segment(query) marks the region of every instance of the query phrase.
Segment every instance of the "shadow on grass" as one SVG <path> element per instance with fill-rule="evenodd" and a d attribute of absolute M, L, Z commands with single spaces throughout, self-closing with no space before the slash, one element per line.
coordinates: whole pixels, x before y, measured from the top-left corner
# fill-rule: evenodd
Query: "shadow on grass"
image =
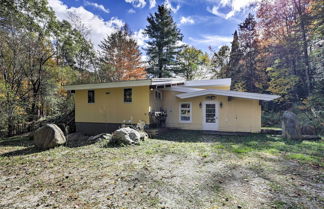
<path fill-rule="evenodd" d="M 32 145 L 32 140 L 30 140 L 30 138 L 26 136 L 14 136 L 16 137 L 12 137 L 1 139 L 0 140 L 0 147 L 5 146 L 21 146 L 26 147 Z"/>
<path fill-rule="evenodd" d="M 28 155 L 41 152 L 46 151 L 46 150 L 38 148 L 34 146 L 29 146 L 31 147 L 27 147 L 23 149 L 11 151 L 11 152 L 4 153 L 0 155 L 0 157 L 4 157 L 21 156 Z"/>
<path fill-rule="evenodd" d="M 79 147 L 86 146 L 96 143 L 95 141 L 92 141 L 80 139 L 81 140 L 67 140 L 66 144 L 64 146 L 71 148 L 75 148 Z"/>

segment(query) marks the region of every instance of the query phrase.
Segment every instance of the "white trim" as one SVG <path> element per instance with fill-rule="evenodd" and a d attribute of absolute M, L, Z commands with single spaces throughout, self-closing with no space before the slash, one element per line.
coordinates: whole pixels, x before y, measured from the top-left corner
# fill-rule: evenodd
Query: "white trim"
<path fill-rule="evenodd" d="M 181 78 L 153 78 L 152 80 L 151 78 L 152 84 L 150 85 L 166 85 L 175 84 L 184 83 L 185 81 L 185 79 Z"/>
<path fill-rule="evenodd" d="M 180 102 L 179 105 L 179 122 L 182 123 L 192 123 L 192 102 Z M 189 121 L 185 121 L 181 120 L 181 105 L 184 104 L 190 104 L 190 120 Z"/>
<path fill-rule="evenodd" d="M 161 85 L 165 85 L 180 84 L 185 82 L 185 80 L 181 78 L 155 78 L 153 79 L 134 80 L 128 81 L 117 81 L 104 83 L 92 84 L 71 85 L 64 86 L 65 91 L 66 90 L 80 90 L 95 89 L 114 88 L 118 88 L 123 87 L 123 88 L 140 86 Z"/>
<path fill-rule="evenodd" d="M 202 121 L 203 119 L 202 123 L 202 126 L 203 130 L 212 130 L 217 131 L 219 128 L 219 110 L 220 112 L 219 102 L 217 101 L 203 101 L 202 104 L 203 105 L 202 110 L 203 110 L 202 113 L 203 114 Z M 215 123 L 212 124 L 216 124 L 215 125 L 213 129 L 207 127 L 206 118 L 206 104 L 215 104 Z"/>
<path fill-rule="evenodd" d="M 196 80 L 186 81 L 184 86 L 194 87 L 195 86 L 231 86 L 231 78 L 227 78 L 223 79 L 219 79 L 205 80 Z"/>
<path fill-rule="evenodd" d="M 71 85 L 69 85 L 63 87 L 67 90 L 78 90 L 95 89 L 114 88 L 124 87 L 122 88 L 141 86 L 147 86 L 151 85 L 151 80 L 135 80 L 133 81 L 119 81 L 106 83 L 92 84 Z"/>
<path fill-rule="evenodd" d="M 169 87 L 162 90 L 166 90 L 171 91 L 181 92 L 185 92 L 185 93 L 198 91 L 203 90 L 205 89 L 197 88 L 188 87 L 180 86 L 171 86 L 173 87 Z"/>
<path fill-rule="evenodd" d="M 222 90 L 206 89 L 208 90 L 203 90 L 199 91 L 184 93 L 176 95 L 178 98 L 183 99 L 195 97 L 199 96 L 212 95 L 228 96 L 242 98 L 258 100 L 270 101 L 276 99 L 280 97 L 281 96 L 276 95 L 264 94 L 253 93 L 245 92 L 232 91 L 226 90 Z"/>

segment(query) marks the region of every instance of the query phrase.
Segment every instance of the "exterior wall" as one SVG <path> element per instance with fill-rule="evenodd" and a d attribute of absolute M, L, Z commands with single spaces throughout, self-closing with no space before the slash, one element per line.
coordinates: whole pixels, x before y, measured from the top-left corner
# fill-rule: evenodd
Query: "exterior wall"
<path fill-rule="evenodd" d="M 224 96 L 216 96 L 215 101 L 222 103 L 222 107 L 217 108 L 219 112 L 218 125 L 218 131 L 233 132 L 261 132 L 261 107 L 259 104 L 258 100 L 243 99 L 237 98 L 232 98 L 231 101 L 228 101 L 228 97 Z M 201 130 L 203 129 L 203 108 L 199 108 L 199 104 L 206 101 L 206 96 L 197 97 L 185 99 L 180 99 L 175 96 L 181 92 L 168 91 L 164 91 L 164 97 L 163 101 L 162 106 L 167 112 L 168 116 L 166 122 L 167 127 L 174 128 L 184 129 Z M 179 122 L 179 104 L 182 102 L 191 102 L 192 106 L 192 123 L 183 123 Z"/>
<path fill-rule="evenodd" d="M 175 96 L 181 92 L 169 91 L 164 91 L 163 97 L 164 96 L 162 104 L 163 109 L 167 112 L 166 125 L 168 127 L 173 128 L 186 129 L 197 130 L 201 130 L 202 128 L 202 111 L 199 106 L 199 104 L 201 100 L 202 99 L 198 97 L 187 99 L 180 99 Z M 191 102 L 192 104 L 192 122 L 190 123 L 183 123 L 179 122 L 179 104 L 182 102 Z"/>
<path fill-rule="evenodd" d="M 101 133 L 111 133 L 116 130 L 122 126 L 122 124 L 112 123 L 96 123 L 80 122 L 76 122 L 76 128 L 77 132 L 80 132 L 89 135 L 95 135 Z"/>
<path fill-rule="evenodd" d="M 219 131 L 242 132 L 261 132 L 261 107 L 258 100 L 245 99 L 239 98 L 232 98 L 231 101 L 228 101 L 228 97 L 220 96 L 216 96 L 223 104 L 221 109 L 220 107 L 220 118 Z"/>
<path fill-rule="evenodd" d="M 140 120 L 145 121 L 146 124 L 149 124 L 149 86 L 142 86 L 138 87 L 128 87 L 132 89 L 132 103 L 124 103 L 124 88 L 96 89 L 95 90 L 95 103 L 88 103 L 88 90 L 76 90 L 75 95 L 75 119 L 76 123 L 80 123 L 84 122 L 89 123 L 103 123 L 120 124 L 124 121 L 134 123 L 136 123 Z"/>
<path fill-rule="evenodd" d="M 160 91 L 162 94 L 162 100 L 155 98 L 155 90 L 151 91 L 148 86 L 142 86 L 138 87 L 132 87 L 132 103 L 124 103 L 123 92 L 124 88 L 95 89 L 95 103 L 88 103 L 88 90 L 76 90 L 75 95 L 75 119 L 77 127 L 77 131 L 93 134 L 108 131 L 112 131 L 120 126 L 124 121 L 133 123 L 137 123 L 140 120 L 145 121 L 146 124 L 150 124 L 150 119 L 149 112 L 158 111 L 162 108 L 168 114 L 166 122 L 166 126 L 172 128 L 199 130 L 203 130 L 203 109 L 198 105 L 206 100 L 206 96 L 197 97 L 186 99 L 180 99 L 175 96 L 182 92 L 166 91 Z M 222 103 L 222 107 L 217 108 L 219 112 L 218 125 L 218 131 L 235 132 L 260 132 L 261 128 L 261 107 L 257 100 L 233 98 L 228 102 L 228 97 L 222 96 L 216 96 L 215 101 Z M 190 102 L 192 106 L 192 121 L 189 123 L 183 123 L 179 122 L 179 106 L 181 102 Z"/>

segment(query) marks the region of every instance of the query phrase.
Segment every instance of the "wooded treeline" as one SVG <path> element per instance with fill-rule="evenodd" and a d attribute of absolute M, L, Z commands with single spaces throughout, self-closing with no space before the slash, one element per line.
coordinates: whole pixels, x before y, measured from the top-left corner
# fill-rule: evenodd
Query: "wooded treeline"
<path fill-rule="evenodd" d="M 262 1 L 258 6 L 256 17 L 251 14 L 239 26 L 237 31 L 235 31 L 231 48 L 224 46 L 218 52 L 214 54 L 214 64 L 221 69 L 215 73 L 219 77 L 231 77 L 234 90 L 262 93 L 268 93 L 277 94 L 281 96 L 280 100 L 266 104 L 264 116 L 267 117 L 264 121 L 272 125 L 280 121 L 278 115 L 272 113 L 280 113 L 284 110 L 291 109 L 298 113 L 305 123 L 323 131 L 324 125 L 324 31 L 324 2 L 316 0 L 275 0 L 273 1 Z"/>
<path fill-rule="evenodd" d="M 205 78 L 232 78 L 233 90 L 278 94 L 282 96 L 279 100 L 264 105 L 265 112 L 264 125 L 277 125 L 281 111 L 293 108 L 300 112 L 305 122 L 323 130 L 324 106 L 324 46 L 324 16 L 324 2 L 316 0 L 286 0 L 262 1 L 254 15 L 250 14 L 238 27 L 233 36 L 233 40 L 230 46 L 223 46 L 217 51 L 212 49 L 208 52 L 204 52 L 192 46 L 184 45 L 182 41 L 183 35 L 173 19 L 171 12 L 166 6 L 160 5 L 155 13 L 147 18 L 147 26 L 144 33 L 148 36 L 147 46 L 144 50 L 148 58 L 147 62 L 142 59 L 142 52 L 127 25 L 121 28 L 117 28 L 103 40 L 99 46 L 100 50 L 96 50 L 89 37 L 90 32 L 77 15 L 70 13 L 67 20 L 59 21 L 45 0 L 1 0 L 0 8 L 0 132 L 13 135 L 18 124 L 28 124 L 32 128 L 33 123 L 42 119 L 56 116 L 73 111 L 73 101 L 62 86 L 67 84 L 82 83 L 93 83 L 120 80 L 143 79 L 149 77 L 171 77 L 180 76 L 190 80 Z"/>

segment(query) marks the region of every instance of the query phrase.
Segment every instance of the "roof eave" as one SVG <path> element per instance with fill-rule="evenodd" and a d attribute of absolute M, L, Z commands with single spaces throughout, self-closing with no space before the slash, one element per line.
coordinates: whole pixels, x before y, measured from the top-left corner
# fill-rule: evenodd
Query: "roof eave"
<path fill-rule="evenodd" d="M 178 94 L 177 97 L 181 99 L 185 99 L 200 96 L 212 95 L 227 96 L 240 98 L 256 100 L 269 101 L 276 99 L 277 99 L 281 96 L 275 95 L 264 94 L 248 95 L 237 95 L 233 94 L 233 91 L 223 92 L 215 92 L 215 90 L 205 90 L 201 91 L 191 92 L 180 94 Z M 238 93 L 240 92 L 236 92 L 234 93 Z M 250 93 L 248 94 L 252 94 L 254 93 Z M 243 92 L 241 93 L 246 93 L 244 92 Z"/>
<path fill-rule="evenodd" d="M 149 86 L 152 84 L 151 80 L 139 80 L 137 81 L 124 81 L 107 83 L 91 84 L 70 85 L 64 86 L 64 89 L 69 91 L 70 90 L 79 90 L 96 89 L 115 88 L 129 87 L 144 86 Z"/>

